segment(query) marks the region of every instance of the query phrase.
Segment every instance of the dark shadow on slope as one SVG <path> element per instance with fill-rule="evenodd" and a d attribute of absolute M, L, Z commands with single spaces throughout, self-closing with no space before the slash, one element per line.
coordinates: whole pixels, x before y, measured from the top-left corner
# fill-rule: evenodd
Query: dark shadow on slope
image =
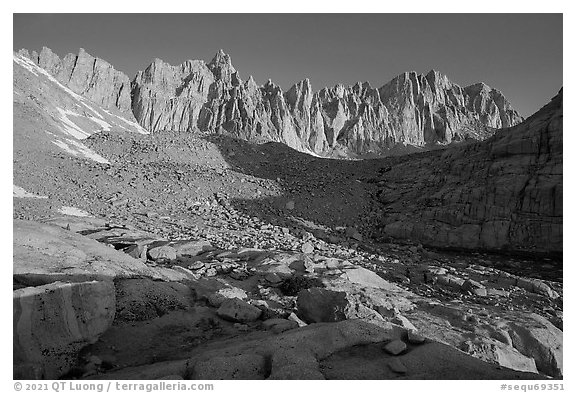
<path fill-rule="evenodd" d="M 204 138 L 216 146 L 233 171 L 246 175 L 246 181 L 257 183 L 262 192 L 249 199 L 234 198 L 229 201 L 235 209 L 260 219 L 265 222 L 283 226 L 298 226 L 305 221 L 329 227 L 347 226 L 361 227 L 366 223 L 365 216 L 372 211 L 372 193 L 376 188 L 365 181 L 376 176 L 381 165 L 382 160 L 351 161 L 320 158 L 299 152 L 282 143 L 272 142 L 257 144 L 224 135 L 211 135 Z"/>
<path fill-rule="evenodd" d="M 494 174 L 488 172 L 494 155 L 491 151 L 493 141 L 512 135 L 517 135 L 519 126 L 502 131 L 486 142 L 462 145 L 453 149 L 429 151 L 417 154 L 371 160 L 351 161 L 319 158 L 296 151 L 281 143 L 254 144 L 228 136 L 214 135 L 205 138 L 217 147 L 226 161 L 234 171 L 256 178 L 263 187 L 273 187 L 255 198 L 230 200 L 233 206 L 251 216 L 256 216 L 266 222 L 284 226 L 292 226 L 296 223 L 306 221 L 334 228 L 338 226 L 355 227 L 365 234 L 375 234 L 378 225 L 386 222 L 378 219 L 382 214 L 389 215 L 397 222 L 415 225 L 423 221 L 449 225 L 456 229 L 465 224 L 466 215 L 459 204 L 451 199 L 451 195 L 468 191 L 471 184 L 480 195 L 488 189 L 494 194 L 506 188 L 508 181 L 502 186 L 491 180 Z M 409 236 L 408 231 L 399 231 L 400 235 L 381 239 L 387 241 L 413 241 L 445 250 L 462 251 L 468 253 L 476 251 L 531 257 L 541 253 L 536 250 L 506 247 L 499 249 L 481 246 L 475 250 L 421 235 L 417 238 Z M 489 206 L 487 199 L 472 195 L 469 208 Z M 547 252 L 543 254 L 557 260 L 558 255 Z M 498 173 L 497 179 L 505 178 Z M 436 213 L 445 215 L 436 218 Z"/>

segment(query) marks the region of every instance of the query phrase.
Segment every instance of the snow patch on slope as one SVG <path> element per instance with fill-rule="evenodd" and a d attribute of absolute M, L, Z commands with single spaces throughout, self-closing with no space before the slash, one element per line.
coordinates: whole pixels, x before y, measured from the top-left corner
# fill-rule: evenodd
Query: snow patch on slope
<path fill-rule="evenodd" d="M 68 115 L 78 115 L 71 111 L 60 108 L 56 108 L 60 115 L 59 118 L 63 124 L 59 128 L 65 133 L 75 138 L 80 139 L 85 139 L 91 135 L 83 130 L 70 119 L 69 120 Z"/>
<path fill-rule="evenodd" d="M 89 109 L 94 110 L 84 103 L 84 98 L 71 90 L 67 87 L 63 85 L 55 78 L 44 69 L 35 64 L 33 61 L 23 56 L 18 55 L 14 54 L 14 61 L 21 65 L 32 73 L 37 76 L 41 74 L 48 78 L 52 82 L 56 84 L 60 88 L 79 101 L 85 106 Z"/>
<path fill-rule="evenodd" d="M 27 58 L 19 56 L 18 56 L 14 54 L 13 59 L 14 61 L 38 77 L 38 73 L 36 71 L 37 67 L 32 61 Z"/>
<path fill-rule="evenodd" d="M 54 144 L 69 153 L 77 157 L 87 158 L 97 162 L 107 164 L 111 164 L 108 160 L 96 153 L 83 144 L 79 142 L 72 139 L 67 138 L 66 142 L 62 140 L 58 139 L 51 142 Z"/>
<path fill-rule="evenodd" d="M 112 126 L 107 122 L 100 112 L 104 112 L 111 117 L 112 122 L 119 127 L 124 129 L 129 132 L 136 132 L 142 134 L 149 134 L 149 132 L 142 127 L 136 122 L 117 115 L 100 107 L 98 111 L 91 105 L 91 101 L 74 92 L 70 89 L 61 83 L 44 69 L 35 64 L 32 60 L 20 55 L 14 54 L 13 58 L 15 62 L 37 76 L 41 74 L 68 94 L 73 98 L 81 105 L 85 107 L 94 116 L 87 116 L 57 108 L 61 114 L 65 117 L 64 121 L 69 127 L 64 131 L 68 133 L 80 130 L 81 134 L 89 134 L 83 137 L 73 136 L 79 139 L 84 139 L 91 134 L 82 130 L 76 125 L 71 125 L 72 121 L 65 115 L 73 115 L 86 118 L 102 127 L 102 130 L 96 130 L 93 132 L 104 131 L 110 131 Z M 123 122 L 127 127 L 119 123 Z"/>
<path fill-rule="evenodd" d="M 111 127 L 111 125 L 105 121 L 104 121 L 102 117 L 100 119 L 92 117 L 89 117 L 90 120 L 94 122 L 95 122 L 101 126 L 102 126 L 102 130 L 100 131 L 110 131 Z"/>
<path fill-rule="evenodd" d="M 13 186 L 13 197 L 18 198 L 30 198 L 45 199 L 49 198 L 47 196 L 43 196 L 34 194 L 27 191 L 21 187 L 14 185 Z"/>
<path fill-rule="evenodd" d="M 116 115 L 105 109 L 101 109 L 109 115 L 114 117 L 119 120 L 120 120 L 125 123 L 129 126 L 134 128 L 138 133 L 143 134 L 150 134 L 150 132 L 145 129 L 136 122 L 131 121 L 127 119 Z"/>
<path fill-rule="evenodd" d="M 66 206 L 62 206 L 58 211 L 63 214 L 72 216 L 83 217 L 92 217 L 91 214 L 85 211 L 75 207 Z"/>

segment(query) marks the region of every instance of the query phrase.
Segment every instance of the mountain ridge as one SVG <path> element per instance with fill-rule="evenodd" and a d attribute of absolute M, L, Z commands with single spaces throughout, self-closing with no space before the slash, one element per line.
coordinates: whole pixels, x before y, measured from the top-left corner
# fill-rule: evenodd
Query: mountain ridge
<path fill-rule="evenodd" d="M 131 111 L 140 125 L 152 133 L 167 130 L 230 134 L 247 140 L 281 142 L 300 151 L 322 156 L 357 158 L 386 155 L 408 146 L 421 149 L 468 140 L 483 140 L 491 136 L 495 130 L 517 124 L 523 119 L 500 92 L 481 82 L 462 87 L 449 80 L 447 76 L 434 69 L 423 75 L 412 71 L 400 74 L 382 86 L 375 88 L 368 82 L 358 82 L 350 87 L 339 84 L 314 91 L 308 77 L 285 90 L 271 80 L 259 86 L 251 76 L 244 82 L 234 67 L 230 56 L 220 49 L 211 61 L 189 60 L 175 66 L 157 58 L 131 79 L 106 61 L 90 55 L 82 48 L 77 55 L 69 54 L 61 59 L 46 46 L 39 53 L 23 49 L 17 53 L 29 58 L 75 92 L 108 108 L 115 108 L 122 112 Z"/>

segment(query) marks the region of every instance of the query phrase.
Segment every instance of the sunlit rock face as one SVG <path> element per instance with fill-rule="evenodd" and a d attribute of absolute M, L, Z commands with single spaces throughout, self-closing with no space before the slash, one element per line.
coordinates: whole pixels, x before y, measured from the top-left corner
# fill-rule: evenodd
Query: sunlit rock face
<path fill-rule="evenodd" d="M 143 127 L 155 132 L 165 129 L 185 131 L 224 132 L 249 140 L 282 142 L 298 150 L 324 155 L 341 155 L 350 157 L 385 154 L 390 150 L 410 146 L 420 148 L 460 141 L 467 139 L 482 140 L 492 135 L 496 129 L 517 124 L 522 119 L 500 92 L 483 84 L 477 84 L 462 88 L 436 71 L 421 76 L 413 72 L 402 74 L 380 88 L 373 88 L 367 81 L 347 87 L 340 85 L 314 92 L 308 79 L 298 82 L 286 91 L 271 81 L 259 87 L 251 76 L 244 82 L 232 64 L 230 56 L 220 50 L 209 63 L 190 60 L 178 66 L 172 66 L 157 59 L 144 72 L 139 72 L 132 84 L 132 106 L 135 116 Z"/>
<path fill-rule="evenodd" d="M 27 50 L 23 50 L 18 53 L 28 58 L 52 75 L 61 83 L 74 92 L 100 105 L 106 109 L 117 109 L 123 112 L 131 111 L 130 79 L 123 73 L 114 69 L 114 67 L 104 60 L 94 57 L 81 48 L 78 54 L 68 54 L 62 59 L 48 48 L 44 47 L 39 54 L 34 51 L 30 54 Z"/>
<path fill-rule="evenodd" d="M 500 92 L 481 83 L 462 88 L 437 71 L 422 75 L 412 72 L 403 73 L 380 88 L 375 88 L 366 82 L 347 87 L 340 84 L 314 92 L 308 78 L 301 81 L 285 91 L 271 80 L 259 87 L 251 76 L 244 82 L 233 65 L 229 55 L 220 50 L 209 63 L 198 60 L 188 60 L 175 67 L 157 58 L 143 71 L 139 71 L 132 81 L 105 61 L 89 54 L 82 48 L 77 55 L 69 54 L 62 59 L 45 46 L 39 53 L 20 50 L 19 55 L 28 58 L 73 92 L 103 107 L 133 115 L 141 126 L 152 133 L 167 130 L 187 132 L 227 133 L 247 140 L 282 142 L 295 149 L 320 155 L 353 158 L 407 152 L 467 140 L 482 140 L 492 136 L 495 130 L 517 124 L 522 119 Z"/>

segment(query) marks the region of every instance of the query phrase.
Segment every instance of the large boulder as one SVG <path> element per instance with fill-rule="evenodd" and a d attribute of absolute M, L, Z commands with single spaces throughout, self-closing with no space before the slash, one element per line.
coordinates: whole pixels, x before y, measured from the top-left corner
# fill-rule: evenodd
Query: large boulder
<path fill-rule="evenodd" d="M 217 312 L 218 316 L 224 319 L 235 322 L 248 322 L 257 320 L 262 315 L 262 310 L 243 301 L 235 297 L 233 298 L 229 298 L 223 301 Z"/>
<path fill-rule="evenodd" d="M 184 240 L 170 243 L 170 246 L 175 250 L 178 257 L 183 256 L 196 256 L 204 252 L 214 250 L 214 248 L 211 243 L 205 240 Z"/>
<path fill-rule="evenodd" d="M 518 317 L 516 321 L 507 324 L 508 332 L 511 338 L 513 346 L 521 353 L 534 359 L 537 367 L 539 371 L 551 376 L 561 378 L 563 375 L 563 332 L 543 317 L 533 313 L 525 317 Z"/>
<path fill-rule="evenodd" d="M 538 373 L 534 359 L 526 356 L 522 354 L 512 347 L 495 340 L 476 338 L 478 339 L 465 341 L 462 345 L 460 349 L 469 354 L 479 359 L 515 370 Z"/>
<path fill-rule="evenodd" d="M 352 304 L 348 296 L 345 292 L 334 291 L 322 288 L 311 288 L 302 290 L 298 293 L 297 302 L 298 312 L 298 316 L 308 323 L 329 322 L 336 322 L 345 320 L 352 316 Z"/>
<path fill-rule="evenodd" d="M 360 286 L 365 287 L 375 288 L 389 290 L 397 290 L 398 288 L 396 285 L 389 282 L 380 277 L 377 273 L 362 267 L 355 267 L 352 269 L 347 269 L 342 275 L 349 281 Z"/>
<path fill-rule="evenodd" d="M 177 255 L 176 250 L 172 247 L 167 245 L 163 245 L 157 247 L 149 248 L 147 254 L 150 259 L 154 261 L 158 261 L 165 260 L 172 261 L 176 259 Z"/>
<path fill-rule="evenodd" d="M 95 342 L 102 333 L 112 324 L 115 314 L 115 288 L 111 281 L 89 281 L 87 282 L 72 283 L 56 282 L 41 286 L 18 289 L 13 292 L 13 329 L 14 379 L 57 379 L 67 372 L 75 362 L 78 351 L 87 344 Z"/>

